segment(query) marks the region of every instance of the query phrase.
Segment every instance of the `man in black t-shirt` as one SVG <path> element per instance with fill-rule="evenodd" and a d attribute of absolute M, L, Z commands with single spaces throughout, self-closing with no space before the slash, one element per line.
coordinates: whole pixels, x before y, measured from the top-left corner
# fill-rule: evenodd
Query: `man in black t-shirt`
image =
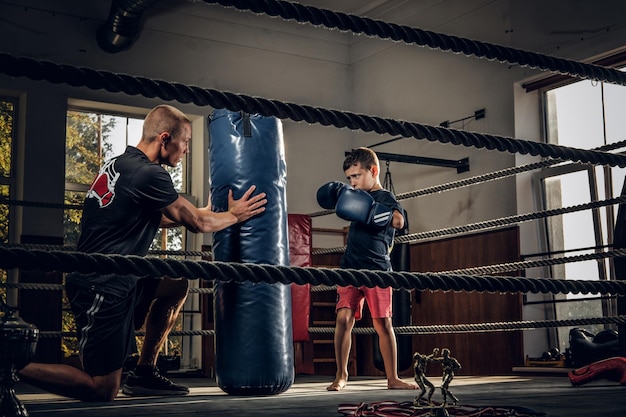
<path fill-rule="evenodd" d="M 161 375 L 156 368 L 157 358 L 187 296 L 188 282 L 186 278 L 154 278 L 129 275 L 106 275 L 71 273 L 66 277 L 66 292 L 76 319 L 81 363 L 84 371 L 66 365 L 31 363 L 19 371 L 20 378 L 54 393 L 87 401 L 112 401 L 119 392 L 124 362 L 135 347 L 135 330 L 145 325 L 145 338 L 135 371 L 130 372 L 123 388 L 125 394 L 134 396 L 153 395 L 185 395 L 189 390 Z M 229 192 L 229 211 L 213 212 L 208 205 L 199 209 L 175 191 L 171 178 L 161 165 L 176 166 L 188 151 L 192 124 L 180 110 L 168 105 L 160 105 L 151 110 L 144 120 L 142 138 L 136 147 L 128 146 L 125 153 L 106 162 L 91 185 L 85 200 L 78 250 L 91 253 L 146 255 L 158 228 L 183 226 L 192 232 L 212 232 L 221 230 L 263 212 L 266 204 L 265 193 L 254 194 L 255 186 L 250 187 L 238 201 Z"/>

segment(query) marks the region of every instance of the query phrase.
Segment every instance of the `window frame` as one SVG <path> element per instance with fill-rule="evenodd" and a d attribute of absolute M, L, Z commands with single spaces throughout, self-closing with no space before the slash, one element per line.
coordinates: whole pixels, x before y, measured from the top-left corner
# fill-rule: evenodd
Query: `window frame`
<path fill-rule="evenodd" d="M 0 100 L 13 103 L 11 135 L 10 166 L 8 176 L 0 175 L 0 186 L 7 186 L 9 190 L 8 195 L 4 196 L 10 200 L 14 200 L 17 194 L 17 172 L 16 165 L 18 161 L 18 144 L 19 114 L 21 103 L 19 95 L 14 94 L 4 91 L 0 91 Z M 15 205 L 4 203 L 8 206 L 7 218 L 7 243 L 11 244 L 16 242 L 19 231 L 17 227 L 18 214 Z M 11 306 L 17 306 L 18 298 L 18 288 L 6 288 L 6 297 L 5 302 Z M 17 283 L 19 278 L 17 270 L 13 269 L 5 272 L 6 283 Z"/>
<path fill-rule="evenodd" d="M 607 200 L 619 194 L 621 187 L 615 188 L 614 181 L 613 168 L 606 166 L 590 166 L 574 163 L 566 163 L 546 168 L 532 175 L 532 187 L 536 210 L 545 210 L 547 206 L 547 197 L 544 182 L 547 178 L 576 172 L 587 171 L 590 201 L 597 201 L 602 193 Z M 539 90 L 543 135 L 544 141 L 548 141 L 551 129 L 556 128 L 550 125 L 548 98 L 549 91 L 571 84 L 583 81 L 571 77 L 561 76 L 551 76 L 522 86 L 527 92 Z M 612 244 L 616 213 L 616 205 L 592 209 L 592 219 L 594 230 L 595 252 L 602 252 L 604 247 L 608 247 Z M 617 314 L 617 303 L 614 297 L 600 297 L 589 295 L 566 301 L 581 301 L 585 299 L 598 300 L 601 306 L 602 316 L 612 316 Z M 543 253 L 551 253 L 548 229 L 548 218 L 537 222 L 539 250 Z M 612 259 L 602 259 L 597 261 L 599 280 L 616 280 Z M 626 64 L 626 49 L 613 56 L 609 56 L 593 62 L 601 65 L 611 63 L 612 67 L 618 68 Z M 555 319 L 562 319 L 557 312 L 556 302 L 568 297 L 564 295 L 549 294 L 548 303 L 553 302 L 545 313 Z M 549 330 L 551 340 L 555 340 L 562 348 L 566 345 L 568 338 L 565 328 Z M 545 276 L 556 278 L 568 278 L 565 276 L 555 276 L 554 267 L 543 267 Z M 603 190 L 599 189 L 599 176 L 602 176 Z M 603 94 L 601 106 L 605 106 Z"/>
<path fill-rule="evenodd" d="M 125 106 L 119 106 L 107 103 L 102 103 L 83 100 L 77 100 L 69 99 L 68 103 L 67 112 L 73 111 L 93 113 L 111 116 L 143 120 L 151 109 L 147 109 Z M 195 326 L 186 323 L 187 320 L 200 321 L 197 317 L 201 315 L 199 308 L 199 294 L 189 294 L 187 300 L 180 313 L 178 326 L 182 330 Z M 181 174 L 182 190 L 178 194 L 195 203 L 197 199 L 188 192 L 192 189 L 192 173 L 191 168 L 192 160 L 187 153 L 180 166 L 182 170 Z M 192 338 L 198 336 L 170 336 L 168 340 L 176 337 L 179 341 L 179 347 L 181 359 L 181 363 L 188 363 L 192 366 L 192 358 L 199 355 L 194 355 Z M 86 193 L 91 185 L 65 181 L 64 193 L 71 192 L 77 192 Z M 181 248 L 176 250 L 184 251 L 194 244 L 192 234 L 187 232 L 184 227 L 180 227 L 181 233 Z M 160 228 L 159 232 L 162 238 L 160 243 L 167 243 L 169 228 Z M 127 137 L 127 145 L 135 146 L 141 138 L 135 138 Z M 190 287 L 198 286 L 197 279 L 190 281 Z M 162 354 L 168 354 L 168 343 L 166 343 Z M 168 250 L 167 246 L 162 246 L 158 250 Z M 158 255 L 164 258 L 169 255 Z M 133 139 L 137 143 L 130 143 Z M 175 326 L 174 330 L 178 330 Z"/>

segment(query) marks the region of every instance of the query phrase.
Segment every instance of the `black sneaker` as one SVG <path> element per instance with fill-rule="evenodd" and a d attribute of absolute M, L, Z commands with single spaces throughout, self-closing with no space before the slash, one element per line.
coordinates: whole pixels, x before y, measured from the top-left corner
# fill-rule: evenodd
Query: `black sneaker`
<path fill-rule="evenodd" d="M 184 386 L 176 384 L 169 379 L 163 376 L 155 369 L 150 374 L 138 376 L 132 370 L 128 375 L 122 389 L 123 394 L 130 396 L 167 396 L 186 395 L 189 393 L 189 389 Z"/>

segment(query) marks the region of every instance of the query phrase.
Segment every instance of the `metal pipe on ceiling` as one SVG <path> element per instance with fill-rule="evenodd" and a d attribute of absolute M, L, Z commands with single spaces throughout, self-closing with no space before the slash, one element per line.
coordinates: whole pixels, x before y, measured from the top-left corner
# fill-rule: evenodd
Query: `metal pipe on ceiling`
<path fill-rule="evenodd" d="M 101 26 L 97 31 L 96 36 L 99 46 L 105 51 L 111 53 L 116 53 L 128 48 L 135 40 L 139 32 L 141 19 L 144 12 L 159 0 L 113 0 L 106 23 Z"/>

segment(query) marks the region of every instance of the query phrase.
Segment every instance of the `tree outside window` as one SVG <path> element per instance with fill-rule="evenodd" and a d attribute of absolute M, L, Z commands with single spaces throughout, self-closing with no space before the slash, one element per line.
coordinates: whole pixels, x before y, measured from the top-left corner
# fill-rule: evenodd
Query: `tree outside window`
<path fill-rule="evenodd" d="M 12 99 L 0 98 L 0 198 L 9 199 L 12 179 L 12 156 L 15 113 L 15 103 Z M 9 242 L 9 212 L 10 206 L 3 202 L 0 206 L 0 242 L 5 244 Z M 6 283 L 7 279 L 7 272 L 4 270 L 0 270 L 0 283 Z M 0 299 L 6 300 L 6 287 L 0 285 Z"/>

